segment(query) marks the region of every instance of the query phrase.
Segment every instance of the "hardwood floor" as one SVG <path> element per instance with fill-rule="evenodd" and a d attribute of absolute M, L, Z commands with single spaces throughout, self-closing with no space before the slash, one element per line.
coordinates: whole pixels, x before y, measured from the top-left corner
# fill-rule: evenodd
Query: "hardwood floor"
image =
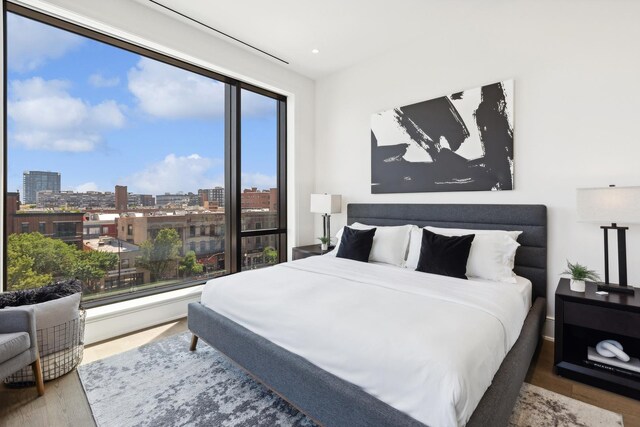
<path fill-rule="evenodd" d="M 553 363 L 554 355 L 553 342 L 544 340 L 542 346 L 527 375 L 525 381 L 538 386 L 561 394 L 623 415 L 625 427 L 640 427 L 640 401 L 635 400 L 564 378 L 558 376 L 553 373 Z"/>
<path fill-rule="evenodd" d="M 10 389 L 0 385 L 0 427 L 56 427 L 60 426 L 87 427 L 95 425 L 77 373 L 75 371 L 56 380 L 45 383 L 45 396 L 38 398 L 35 387 L 23 389 Z M 640 427 L 640 402 L 556 376 L 552 371 L 553 361 L 553 342 L 543 341 L 540 351 L 529 370 L 526 381 L 533 384 L 590 404 L 623 414 L 625 427 Z M 85 349 L 83 364 L 116 354 L 187 330 L 186 319 L 177 321 L 90 346 Z"/>
<path fill-rule="evenodd" d="M 0 427 L 88 427 L 96 426 L 80 381 L 77 372 L 74 371 L 55 380 L 46 382 L 44 396 L 39 398 L 35 387 L 20 389 L 11 389 L 0 385 Z M 118 338 L 89 346 L 85 349 L 82 364 L 84 364 L 116 354 L 183 332 L 187 330 L 186 318 L 179 321 L 151 328 Z"/>

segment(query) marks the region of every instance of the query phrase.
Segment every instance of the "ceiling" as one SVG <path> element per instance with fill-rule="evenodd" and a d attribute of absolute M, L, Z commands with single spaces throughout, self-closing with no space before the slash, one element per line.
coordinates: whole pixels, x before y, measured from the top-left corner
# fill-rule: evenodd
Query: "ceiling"
<path fill-rule="evenodd" d="M 327 75 L 420 37 L 426 36 L 430 26 L 428 21 L 436 19 L 430 11 L 450 0 L 241 0 L 218 2 L 203 0 L 155 0 L 161 4 L 289 62 L 289 66 L 272 59 L 299 73 L 314 79 Z M 192 24 L 216 36 L 268 58 L 263 54 L 196 24 Z M 149 6 L 180 19 L 185 19 L 146 0 Z M 460 6 L 469 5 L 468 1 L 452 0 Z M 319 53 L 313 54 L 312 49 L 318 49 Z"/>

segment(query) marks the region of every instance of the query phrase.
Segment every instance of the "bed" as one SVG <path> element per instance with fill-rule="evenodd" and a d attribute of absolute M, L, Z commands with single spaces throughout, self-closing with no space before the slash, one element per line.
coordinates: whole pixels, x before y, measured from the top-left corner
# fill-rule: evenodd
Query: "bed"
<path fill-rule="evenodd" d="M 193 349 L 198 337 L 222 352 L 252 375 L 321 425 L 378 426 L 394 425 L 422 426 L 427 418 L 410 416 L 411 411 L 400 410 L 390 394 L 383 400 L 384 393 L 368 392 L 375 384 L 365 387 L 354 385 L 359 382 L 335 367 L 322 365 L 302 350 L 291 351 L 291 341 L 266 338 L 253 327 L 248 328 L 239 324 L 251 325 L 250 321 L 237 312 L 232 317 L 233 308 L 222 305 L 215 311 L 201 303 L 189 304 L 188 325 L 194 336 Z M 383 226 L 409 224 L 452 228 L 518 230 L 524 231 L 518 240 L 521 245 L 516 254 L 514 272 L 530 282 L 530 310 L 524 310 L 521 329 L 512 339 L 513 343 L 505 343 L 506 356 L 498 360 L 497 370 L 486 390 L 471 401 L 472 407 L 464 419 L 469 426 L 506 425 L 539 340 L 546 312 L 546 207 L 539 205 L 453 205 L 391 204 L 350 204 L 347 210 L 348 224 L 358 222 Z M 298 261 L 287 267 L 287 271 L 319 269 L 319 261 L 308 260 L 306 264 Z M 402 286 L 411 286 L 413 271 L 400 272 Z M 384 276 L 386 271 L 371 265 L 371 276 Z M 494 304 L 496 310 L 506 311 L 512 303 L 506 302 L 502 305 Z M 237 281 L 240 276 L 255 281 L 260 271 L 251 275 L 235 275 Z M 335 269 L 352 268 L 338 260 Z M 403 288 L 401 292 L 422 292 L 413 288 Z M 438 402 L 423 402 L 426 409 Z M 303 272 L 295 271 L 292 277 L 302 277 Z M 484 318 L 478 314 L 474 321 L 482 322 Z M 371 277 L 366 280 L 373 283 L 378 279 Z M 344 349 L 335 348 L 337 356 Z M 331 316 L 331 307 L 327 306 L 327 314 Z M 369 271 L 355 272 L 366 276 Z M 418 393 L 408 397 L 419 399 Z M 416 410 L 420 411 L 420 400 Z"/>

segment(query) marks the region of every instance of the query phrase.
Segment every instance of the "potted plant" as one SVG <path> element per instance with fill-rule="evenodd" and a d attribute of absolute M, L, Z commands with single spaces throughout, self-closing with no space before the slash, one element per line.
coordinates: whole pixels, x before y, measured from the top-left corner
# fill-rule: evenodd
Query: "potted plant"
<path fill-rule="evenodd" d="M 318 240 L 320 240 L 321 244 L 321 250 L 324 251 L 328 250 L 330 242 L 330 237 L 324 236 L 323 237 L 319 237 Z"/>
<path fill-rule="evenodd" d="M 577 263 L 572 264 L 571 262 L 567 261 L 567 268 L 562 274 L 569 275 L 571 280 L 570 285 L 570 290 L 577 292 L 585 292 L 585 280 L 594 281 L 599 281 L 600 279 L 599 275 L 593 270 L 588 269 L 587 267 Z"/>

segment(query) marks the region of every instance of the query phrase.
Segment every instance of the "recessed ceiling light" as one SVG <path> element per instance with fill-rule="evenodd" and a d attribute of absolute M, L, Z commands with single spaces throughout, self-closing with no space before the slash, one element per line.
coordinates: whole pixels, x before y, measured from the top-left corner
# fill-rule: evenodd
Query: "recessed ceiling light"
<path fill-rule="evenodd" d="M 319 49 L 315 48 L 314 50 L 313 48 L 311 52 L 314 54 L 318 54 L 320 52 Z"/>

